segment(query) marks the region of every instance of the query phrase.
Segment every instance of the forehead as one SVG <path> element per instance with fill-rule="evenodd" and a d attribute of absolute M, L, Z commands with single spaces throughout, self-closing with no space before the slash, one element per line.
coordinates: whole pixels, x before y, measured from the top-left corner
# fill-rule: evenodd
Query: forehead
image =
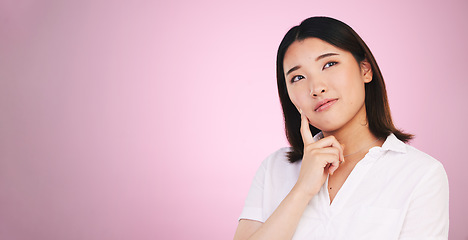
<path fill-rule="evenodd" d="M 325 53 L 335 53 L 346 56 L 347 55 L 351 55 L 350 53 L 335 46 L 327 42 L 317 38 L 306 38 L 306 39 L 298 41 L 293 42 L 289 47 L 286 52 L 283 60 L 283 64 L 285 68 L 289 66 L 289 67 L 294 66 L 301 62 L 306 61 L 313 61 L 319 56 Z"/>

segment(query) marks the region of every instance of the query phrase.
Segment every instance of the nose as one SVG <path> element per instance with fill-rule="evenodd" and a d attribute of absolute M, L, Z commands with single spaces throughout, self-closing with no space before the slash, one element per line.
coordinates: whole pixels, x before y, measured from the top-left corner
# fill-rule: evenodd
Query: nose
<path fill-rule="evenodd" d="M 314 91 L 314 89 L 312 89 L 310 93 L 311 96 L 316 97 L 319 95 L 323 94 L 324 92 L 325 94 L 325 89 L 321 89 L 320 91 Z"/>
<path fill-rule="evenodd" d="M 310 96 L 314 97 L 318 97 L 320 95 L 324 94 L 327 90 L 325 84 L 323 82 L 313 81 L 315 82 L 311 84 L 311 87 Z"/>

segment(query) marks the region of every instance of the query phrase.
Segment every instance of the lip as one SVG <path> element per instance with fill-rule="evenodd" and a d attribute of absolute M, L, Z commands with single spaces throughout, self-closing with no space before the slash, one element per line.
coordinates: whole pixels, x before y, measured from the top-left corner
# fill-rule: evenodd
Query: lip
<path fill-rule="evenodd" d="M 326 110 L 330 108 L 338 99 L 339 98 L 336 98 L 332 99 L 325 99 L 319 102 L 318 103 L 315 107 L 314 111 L 317 112 L 325 111 Z"/>

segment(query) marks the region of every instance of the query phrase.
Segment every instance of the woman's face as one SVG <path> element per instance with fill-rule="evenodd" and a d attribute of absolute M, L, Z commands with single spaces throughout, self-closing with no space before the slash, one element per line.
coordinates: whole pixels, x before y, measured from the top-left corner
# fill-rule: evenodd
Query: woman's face
<path fill-rule="evenodd" d="M 286 52 L 283 63 L 284 71 L 288 93 L 293 104 L 304 112 L 308 118 L 311 125 L 325 132 L 331 133 L 353 124 L 366 124 L 365 95 L 365 83 L 372 81 L 372 72 L 370 64 L 365 60 L 361 63 L 358 63 L 350 52 L 338 48 L 318 38 L 307 38 L 307 39 L 293 42 Z"/>

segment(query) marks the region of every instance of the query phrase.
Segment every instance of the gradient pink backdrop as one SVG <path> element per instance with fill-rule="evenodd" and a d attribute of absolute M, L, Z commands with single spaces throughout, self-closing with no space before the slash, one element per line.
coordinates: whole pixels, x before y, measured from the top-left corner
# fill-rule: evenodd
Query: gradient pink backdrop
<path fill-rule="evenodd" d="M 253 175 L 263 159 L 278 148 L 286 145 L 275 81 L 275 55 L 279 42 L 287 30 L 309 16 L 318 15 L 333 16 L 351 25 L 366 41 L 376 57 L 387 83 L 391 108 L 396 125 L 417 135 L 413 145 L 439 159 L 445 166 L 450 182 L 450 239 L 468 239 L 468 223 L 467 161 L 464 140 L 468 132 L 466 58 L 468 54 L 468 3 L 464 1 L 308 1 L 107 1 L 102 0 L 68 1 L 0 0 L 0 239 L 16 240 L 37 239 L 91 239 L 231 239 Z"/>

